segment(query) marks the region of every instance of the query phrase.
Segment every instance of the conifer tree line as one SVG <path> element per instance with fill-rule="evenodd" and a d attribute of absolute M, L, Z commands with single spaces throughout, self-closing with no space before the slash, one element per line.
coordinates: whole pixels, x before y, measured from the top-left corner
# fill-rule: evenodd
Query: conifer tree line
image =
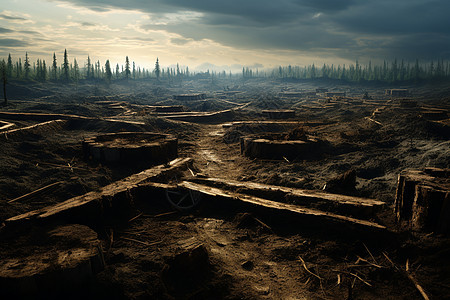
<path fill-rule="evenodd" d="M 293 66 L 281 66 L 268 72 L 260 72 L 247 68 L 243 68 L 242 74 L 244 78 L 259 77 L 265 77 L 287 79 L 329 79 L 350 82 L 364 82 L 375 81 L 388 83 L 403 82 L 414 82 L 432 80 L 450 80 L 450 62 L 442 60 L 433 61 L 426 63 L 422 63 L 417 59 L 413 63 L 395 59 L 391 62 L 384 61 L 383 64 L 375 65 L 370 61 L 367 65 L 361 65 L 357 60 L 355 64 L 345 65 L 331 65 L 323 64 L 320 68 L 313 64 L 305 67 Z"/>
<path fill-rule="evenodd" d="M 196 76 L 200 78 L 231 78 L 233 75 L 224 71 L 220 72 L 209 71 L 200 73 L 190 72 L 188 67 L 182 68 L 177 64 L 175 68 L 162 68 L 157 57 L 155 65 L 147 69 L 138 66 L 126 56 L 123 64 L 113 66 L 108 59 L 103 64 L 98 60 L 93 62 L 88 55 L 84 66 L 80 66 L 76 58 L 70 59 L 66 48 L 63 55 L 60 59 L 54 52 L 50 64 L 43 59 L 31 60 L 27 52 L 24 57 L 13 59 L 10 54 L 6 59 L 0 59 L 0 66 L 4 71 L 2 75 L 11 80 L 67 82 L 92 81 L 103 81 L 109 84 L 114 81 L 127 80 L 140 80 L 149 78 L 175 80 Z M 373 81 L 389 83 L 402 82 L 415 82 L 431 80 L 450 80 L 450 62 L 442 60 L 423 62 L 416 60 L 412 62 L 394 59 L 390 62 L 385 61 L 381 64 L 374 64 L 370 62 L 364 66 L 357 61 L 352 65 L 330 65 L 324 64 L 319 67 L 314 64 L 306 66 L 280 66 L 271 70 L 261 70 L 244 67 L 241 74 L 244 79 L 251 78 L 298 79 L 304 80 L 327 79 L 349 82 L 368 82 Z"/>
<path fill-rule="evenodd" d="M 71 61 L 66 48 L 62 58 L 58 58 L 53 52 L 52 61 L 49 65 L 45 60 L 39 59 L 32 62 L 26 51 L 24 58 L 20 57 L 14 60 L 9 53 L 7 59 L 0 60 L 0 65 L 5 71 L 5 76 L 9 79 L 14 80 L 33 81 L 46 82 L 44 81 L 65 82 L 79 82 L 80 80 L 91 81 L 103 81 L 110 83 L 115 80 L 135 80 L 151 78 L 158 78 L 179 79 L 192 76 L 188 67 L 182 68 L 177 64 L 176 68 L 165 68 L 160 67 L 158 57 L 156 60 L 155 68 L 143 68 L 137 66 L 135 62 L 131 62 L 127 55 L 124 60 L 124 66 L 117 63 L 114 67 L 108 60 L 103 64 L 98 61 L 92 61 L 89 55 L 84 66 L 79 65 L 76 58 Z"/>

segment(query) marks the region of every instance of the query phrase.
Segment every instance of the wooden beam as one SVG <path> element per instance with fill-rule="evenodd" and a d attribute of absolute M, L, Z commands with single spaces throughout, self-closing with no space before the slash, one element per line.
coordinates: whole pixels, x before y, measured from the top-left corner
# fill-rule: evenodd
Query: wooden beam
<path fill-rule="evenodd" d="M 367 217 L 372 215 L 378 210 L 382 208 L 385 204 L 384 202 L 372 199 L 329 193 L 318 191 L 292 188 L 265 184 L 253 182 L 244 182 L 214 178 L 198 178 L 190 180 L 192 181 L 210 186 L 222 188 L 226 190 L 237 191 L 240 193 L 263 197 L 269 199 L 279 199 L 279 202 L 285 199 L 303 206 L 308 206 L 312 204 L 322 210 L 332 211 L 346 214 L 355 215 L 359 217 Z"/>
<path fill-rule="evenodd" d="M 139 185 L 149 181 L 164 180 L 164 177 L 171 177 L 176 173 L 187 168 L 187 165 L 192 162 L 192 158 L 178 158 L 165 165 L 159 165 L 110 184 L 95 191 L 79 196 L 75 197 L 63 202 L 26 213 L 10 218 L 5 221 L 7 228 L 17 224 L 32 222 L 42 222 L 48 220 L 58 219 L 67 222 L 67 219 L 81 220 L 80 223 L 91 222 L 97 222 L 105 215 L 105 211 L 111 209 L 115 204 L 125 205 L 132 200 L 130 196 L 135 188 Z"/>
<path fill-rule="evenodd" d="M 309 221 L 315 220 L 317 225 L 332 224 L 343 224 L 366 229 L 380 231 L 385 231 L 386 227 L 373 222 L 353 218 L 328 212 L 324 212 L 316 209 L 312 209 L 295 205 L 277 202 L 257 197 L 228 191 L 218 188 L 208 186 L 192 182 L 184 181 L 178 185 L 187 189 L 205 194 L 211 196 L 227 200 L 228 201 L 238 201 L 244 204 L 249 204 L 265 210 L 271 215 L 279 214 L 293 214 L 301 218 L 308 218 Z"/>

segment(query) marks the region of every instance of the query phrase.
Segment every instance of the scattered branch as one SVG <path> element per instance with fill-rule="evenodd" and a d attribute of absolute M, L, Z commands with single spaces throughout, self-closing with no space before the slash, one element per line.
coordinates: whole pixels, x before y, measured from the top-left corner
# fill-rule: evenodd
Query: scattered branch
<path fill-rule="evenodd" d="M 409 264 L 408 259 L 406 265 L 406 270 L 404 270 L 400 268 L 396 265 L 394 263 L 388 256 L 387 254 L 383 252 L 383 254 L 385 257 L 392 265 L 396 270 L 402 273 L 412 282 L 423 298 L 425 300 L 429 300 L 429 298 L 424 289 L 423 288 L 413 276 L 409 272 Z"/>
<path fill-rule="evenodd" d="M 138 243 L 148 246 L 151 246 L 156 245 L 162 243 L 162 241 L 158 241 L 151 243 L 149 243 L 142 241 L 130 238 L 122 237 L 120 238 L 122 239 Z"/>
<path fill-rule="evenodd" d="M 62 183 L 63 182 L 59 181 L 48 185 L 38 189 L 34 191 L 21 196 L 8 201 L 8 203 L 11 203 L 16 201 L 21 200 L 32 197 L 53 187 Z"/>
<path fill-rule="evenodd" d="M 302 264 L 302 265 L 307 272 L 320 280 L 322 280 L 322 278 L 309 270 L 306 265 L 305 261 L 303 260 L 301 256 L 298 256 L 299 259 Z"/>
<path fill-rule="evenodd" d="M 143 214 L 141 211 L 141 213 L 132 218 L 127 221 L 130 222 L 131 222 L 144 215 Z"/>

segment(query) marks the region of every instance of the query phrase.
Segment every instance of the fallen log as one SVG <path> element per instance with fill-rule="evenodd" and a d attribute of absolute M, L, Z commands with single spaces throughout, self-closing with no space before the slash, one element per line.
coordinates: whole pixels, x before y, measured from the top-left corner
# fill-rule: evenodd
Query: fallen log
<path fill-rule="evenodd" d="M 145 122 L 130 121 L 124 120 L 117 120 L 113 118 L 109 119 L 110 118 L 100 118 L 81 116 L 77 115 L 63 114 L 36 113 L 30 113 L 8 112 L 0 112 L 0 118 L 12 120 L 23 120 L 46 121 L 50 121 L 58 119 L 61 120 L 94 120 L 94 121 L 98 120 L 102 120 L 110 122 L 123 123 L 131 124 L 136 125 L 145 125 Z"/>
<path fill-rule="evenodd" d="M 167 179 L 172 177 L 179 172 L 186 169 L 188 164 L 193 160 L 190 158 L 178 158 L 165 165 L 159 165 L 115 182 L 100 189 L 80 196 L 75 197 L 63 202 L 26 213 L 10 218 L 5 221 L 6 227 L 11 227 L 22 224 L 49 222 L 54 220 L 66 222 L 75 222 L 83 224 L 97 224 L 107 217 L 130 207 L 134 192 L 137 186 L 148 181 L 155 181 Z"/>
<path fill-rule="evenodd" d="M 183 112 L 178 114 L 176 113 L 164 116 L 164 118 L 172 120 L 189 122 L 196 123 L 211 123 L 209 124 L 218 123 L 222 123 L 230 120 L 234 118 L 234 111 L 243 109 L 248 106 L 251 102 L 244 104 L 237 107 L 225 110 L 213 112 Z"/>
<path fill-rule="evenodd" d="M 386 231 L 386 227 L 373 222 L 357 219 L 328 212 L 303 207 L 295 205 L 277 202 L 253 196 L 227 191 L 226 190 L 192 182 L 184 181 L 178 186 L 194 191 L 211 196 L 220 201 L 225 199 L 228 203 L 233 202 L 237 202 L 240 208 L 254 208 L 259 209 L 272 216 L 281 216 L 286 217 L 294 215 L 298 219 L 303 219 L 310 226 L 325 226 L 331 229 L 338 229 L 339 225 L 345 225 L 343 230 L 347 231 L 347 226 L 357 229 L 362 229 L 377 232 Z"/>
<path fill-rule="evenodd" d="M 59 130 L 65 125 L 66 121 L 57 119 L 59 120 L 53 120 L 44 122 L 29 126 L 5 131 L 1 132 L 2 136 L 6 138 L 6 139 L 12 136 L 12 135 L 16 135 L 22 133 L 29 132 L 34 130 L 51 129 L 55 130 Z"/>
<path fill-rule="evenodd" d="M 288 202 L 303 206 L 313 206 L 318 209 L 357 216 L 362 218 L 372 216 L 386 204 L 381 201 L 365 198 L 316 191 L 284 187 L 253 182 L 242 182 L 238 181 L 214 178 L 197 178 L 190 181 L 192 181 L 210 186 L 222 188 L 227 190 L 264 198 L 274 200 L 278 202 Z"/>

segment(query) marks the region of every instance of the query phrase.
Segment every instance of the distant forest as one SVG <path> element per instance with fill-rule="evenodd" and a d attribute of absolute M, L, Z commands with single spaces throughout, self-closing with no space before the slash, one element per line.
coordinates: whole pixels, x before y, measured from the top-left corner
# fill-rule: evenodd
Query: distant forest
<path fill-rule="evenodd" d="M 422 63 L 417 60 L 413 63 L 403 60 L 385 61 L 380 65 L 375 65 L 370 62 L 366 65 L 358 63 L 347 65 L 331 65 L 324 64 L 320 67 L 313 64 L 308 66 L 283 66 L 270 70 L 260 70 L 246 67 L 242 68 L 242 74 L 233 74 L 225 71 L 219 72 L 211 71 L 197 73 L 189 71 L 188 67 L 182 68 L 177 64 L 176 68 L 161 68 L 157 57 L 154 68 L 142 68 L 129 60 L 127 55 L 123 65 L 111 65 L 108 59 L 103 66 L 99 61 L 93 62 L 88 55 L 86 65 L 80 66 L 75 58 L 70 62 L 66 49 L 60 62 L 54 52 L 52 61 L 48 64 L 42 58 L 32 62 L 27 54 L 22 58 L 13 59 L 10 55 L 0 61 L 0 75 L 3 81 L 12 80 L 46 82 L 46 81 L 57 82 L 101 81 L 108 83 L 121 80 L 141 80 L 153 78 L 157 79 L 176 80 L 202 78 L 236 78 L 240 77 L 244 79 L 255 78 L 310 80 L 326 79 L 347 82 L 373 82 L 394 83 L 432 81 L 443 81 L 450 80 L 450 65 L 449 61 L 440 60 Z"/>

